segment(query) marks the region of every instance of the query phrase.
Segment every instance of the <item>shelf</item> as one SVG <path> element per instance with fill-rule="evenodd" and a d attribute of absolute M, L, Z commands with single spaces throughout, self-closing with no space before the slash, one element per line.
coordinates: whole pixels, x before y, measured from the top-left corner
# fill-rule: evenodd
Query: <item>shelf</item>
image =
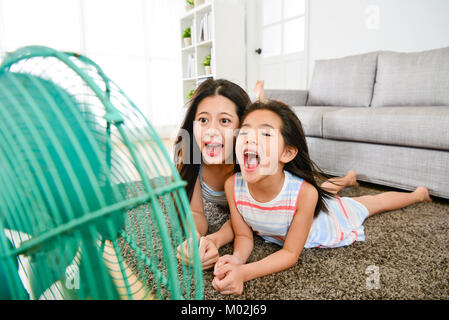
<path fill-rule="evenodd" d="M 213 41 L 211 40 L 208 40 L 201 42 L 196 45 L 198 47 L 211 47 L 213 43 Z"/>
<path fill-rule="evenodd" d="M 200 75 L 196 78 L 199 80 L 207 78 L 215 78 L 214 74 L 210 74 L 208 75 Z"/>
<path fill-rule="evenodd" d="M 200 83 L 207 79 L 226 79 L 235 83 L 245 89 L 245 58 L 245 1 L 237 0 L 206 0 L 206 2 L 197 6 L 181 15 L 180 22 L 180 29 L 181 35 L 186 27 L 191 27 L 192 45 L 185 47 L 183 42 L 181 43 L 182 75 L 182 81 L 184 104 L 188 102 L 187 96 L 190 91 L 196 89 Z M 203 63 L 204 59 L 207 55 L 211 55 L 211 64 L 212 74 L 205 74 Z M 228 23 L 230 18 L 232 18 L 232 23 Z"/>
<path fill-rule="evenodd" d="M 213 41 L 211 40 L 207 40 L 193 45 L 187 46 L 189 47 L 184 47 L 180 50 L 184 51 L 182 52 L 187 51 L 194 51 L 195 47 L 204 47 L 209 48 L 213 46 Z"/>
<path fill-rule="evenodd" d="M 183 51 L 194 51 L 195 47 L 194 45 L 191 45 L 187 47 L 183 47 L 182 50 Z"/>
<path fill-rule="evenodd" d="M 208 12 L 212 10 L 212 5 L 209 1 L 209 3 L 205 3 L 201 5 L 187 11 L 181 16 L 181 20 L 190 19 L 192 19 L 195 14 L 200 14 L 206 12 Z"/>
<path fill-rule="evenodd" d="M 198 13 L 208 12 L 211 11 L 211 3 L 205 3 L 193 9 Z"/>
<path fill-rule="evenodd" d="M 186 12 L 182 15 L 181 20 L 193 19 L 194 13 L 195 13 L 195 9 L 192 9 Z"/>
<path fill-rule="evenodd" d="M 195 81 L 207 78 L 215 78 L 215 75 L 213 74 L 207 74 L 209 75 L 204 74 L 202 75 L 198 75 L 197 77 L 187 78 L 183 78 L 183 82 L 195 82 Z"/>

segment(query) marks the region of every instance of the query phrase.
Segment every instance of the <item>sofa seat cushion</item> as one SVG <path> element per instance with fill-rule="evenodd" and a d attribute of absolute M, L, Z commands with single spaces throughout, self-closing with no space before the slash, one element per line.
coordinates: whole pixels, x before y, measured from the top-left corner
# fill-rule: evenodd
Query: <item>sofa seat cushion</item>
<path fill-rule="evenodd" d="M 371 106 L 375 107 L 392 106 L 449 106 L 449 47 L 413 53 L 385 52 L 379 53 L 378 58 L 377 74 L 376 78 Z"/>
<path fill-rule="evenodd" d="M 323 133 L 322 122 L 323 114 L 341 109 L 345 107 L 337 107 L 315 106 L 294 106 L 293 109 L 300 120 L 304 130 L 305 135 L 308 136 L 323 137 Z"/>
<path fill-rule="evenodd" d="M 369 106 L 372 98 L 377 62 L 377 58 L 378 52 L 373 52 L 362 54 L 335 59 L 321 60 L 315 61 L 314 68 L 309 91 L 307 105 L 312 106 L 341 106 L 356 107 Z"/>
<path fill-rule="evenodd" d="M 375 143 L 444 150 L 449 150 L 449 107 L 443 106 L 411 107 L 407 107 L 391 106 L 393 107 L 373 108 L 346 108 L 324 113 L 322 126 L 323 134 L 323 138 L 332 139 Z"/>

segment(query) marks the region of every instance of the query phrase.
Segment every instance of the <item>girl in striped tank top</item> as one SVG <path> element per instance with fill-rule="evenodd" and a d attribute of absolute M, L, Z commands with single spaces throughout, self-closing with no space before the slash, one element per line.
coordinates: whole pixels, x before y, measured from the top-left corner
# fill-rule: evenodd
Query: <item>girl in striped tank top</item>
<path fill-rule="evenodd" d="M 428 191 L 425 187 L 419 187 L 413 192 L 390 192 L 353 198 L 335 196 L 318 185 L 314 177 L 317 173 L 314 165 L 309 156 L 305 137 L 300 121 L 290 107 L 278 101 L 255 102 L 247 109 L 242 118 L 242 124 L 235 148 L 241 171 L 235 174 L 225 182 L 225 191 L 229 204 L 232 226 L 235 235 L 233 255 L 221 256 L 215 265 L 213 287 L 223 294 L 241 294 L 243 290 L 243 282 L 287 269 L 295 265 L 303 248 L 320 247 L 339 247 L 365 240 L 363 225 L 365 218 L 381 212 L 398 209 L 421 201 L 431 201 Z M 257 262 L 245 264 L 253 248 L 253 231 L 268 242 L 272 242 L 281 246 L 280 250 Z"/>

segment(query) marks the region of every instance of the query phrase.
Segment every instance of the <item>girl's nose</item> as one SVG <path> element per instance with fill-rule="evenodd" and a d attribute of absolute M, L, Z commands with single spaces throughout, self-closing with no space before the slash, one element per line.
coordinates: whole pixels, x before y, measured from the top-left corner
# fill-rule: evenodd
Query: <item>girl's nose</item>
<path fill-rule="evenodd" d="M 257 135 L 252 131 L 254 130 L 250 130 L 246 136 L 246 143 L 249 144 L 257 144 Z"/>
<path fill-rule="evenodd" d="M 208 128 L 205 132 L 205 134 L 206 136 L 211 138 L 220 136 L 220 133 L 218 129 L 214 128 Z"/>

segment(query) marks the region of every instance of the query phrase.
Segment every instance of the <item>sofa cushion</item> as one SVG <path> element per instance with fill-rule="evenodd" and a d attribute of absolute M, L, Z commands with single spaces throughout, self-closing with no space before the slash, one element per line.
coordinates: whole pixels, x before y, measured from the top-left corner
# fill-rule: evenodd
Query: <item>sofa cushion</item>
<path fill-rule="evenodd" d="M 307 101 L 308 94 L 308 90 L 292 89 L 265 89 L 265 95 L 268 99 L 281 101 L 291 106 L 305 106 Z"/>
<path fill-rule="evenodd" d="M 354 141 L 415 147 L 444 150 L 449 150 L 449 107 L 444 106 L 412 107 L 407 107 L 391 106 L 393 107 L 373 108 L 346 108 L 323 114 L 323 138 Z"/>
<path fill-rule="evenodd" d="M 303 127 L 304 132 L 306 136 L 310 136 L 321 137 L 323 136 L 322 123 L 322 117 L 324 113 L 332 112 L 340 109 L 345 107 L 337 107 L 315 106 L 294 106 L 293 109 L 296 114 L 300 120 Z"/>
<path fill-rule="evenodd" d="M 310 86 L 307 105 L 316 106 L 322 105 L 327 106 L 345 106 L 358 107 L 363 106 L 368 107 L 371 101 L 376 70 L 376 66 L 378 51 L 364 54 L 351 56 L 342 58 L 316 61 Z"/>
<path fill-rule="evenodd" d="M 386 106 L 436 106 L 440 105 L 449 106 L 449 47 L 445 48 L 419 52 L 410 53 L 384 52 L 379 53 L 378 60 L 377 74 L 374 89 L 373 99 L 371 105 L 375 107 Z"/>

